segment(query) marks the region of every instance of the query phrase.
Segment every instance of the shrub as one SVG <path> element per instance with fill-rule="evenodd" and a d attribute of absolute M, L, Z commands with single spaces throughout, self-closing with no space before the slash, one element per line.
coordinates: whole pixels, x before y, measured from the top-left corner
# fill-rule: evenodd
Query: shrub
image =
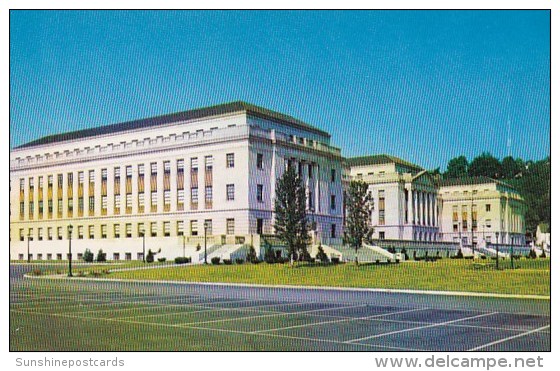
<path fill-rule="evenodd" d="M 97 262 L 106 262 L 106 252 L 105 254 L 101 248 L 98 252 L 97 257 Z"/>
<path fill-rule="evenodd" d="M 246 260 L 249 262 L 254 263 L 258 262 L 256 251 L 253 245 L 250 245 L 249 251 L 247 255 Z"/>
<path fill-rule="evenodd" d="M 199 242 L 196 247 L 196 251 L 200 251 L 201 250 L 201 246 Z"/>
<path fill-rule="evenodd" d="M 220 257 L 214 257 L 212 258 L 211 259 L 211 263 L 215 265 L 221 264 L 220 263 Z"/>
<path fill-rule="evenodd" d="M 276 263 L 277 260 L 274 251 L 269 247 L 267 247 L 265 254 L 264 259 L 266 263 L 271 264 Z"/>
<path fill-rule="evenodd" d="M 533 249 L 531 249 L 528 255 L 528 258 L 531 259 L 536 259 L 537 257 L 536 251 Z"/>
<path fill-rule="evenodd" d="M 335 264 L 339 264 L 340 262 L 340 258 L 338 257 L 332 257 L 331 259 L 331 263 Z"/>
<path fill-rule="evenodd" d="M 39 269 L 34 269 L 32 273 L 34 276 L 38 276 L 42 275 L 42 271 Z"/>
<path fill-rule="evenodd" d="M 318 251 L 318 252 L 316 256 L 316 259 L 318 259 L 323 263 L 328 263 L 329 261 L 329 259 L 327 255 L 324 251 L 321 244 L 319 242 Z"/>
<path fill-rule="evenodd" d="M 154 255 L 155 255 L 151 250 L 150 248 L 148 251 L 148 253 L 146 257 L 146 262 L 149 263 L 153 263 L 154 261 Z"/>
<path fill-rule="evenodd" d="M 85 273 L 83 271 L 79 271 L 77 275 L 79 277 L 85 277 Z"/>
<path fill-rule="evenodd" d="M 457 253 L 456 256 L 457 259 L 462 259 L 464 257 L 462 251 L 462 250 L 463 249 L 459 248 Z"/>
<path fill-rule="evenodd" d="M 83 260 L 88 263 L 93 262 L 94 258 L 94 254 L 92 253 L 90 249 L 86 249 L 83 255 Z"/>
<path fill-rule="evenodd" d="M 547 257 L 545 252 L 543 248 L 541 255 L 540 253 L 540 258 L 546 258 Z"/>
<path fill-rule="evenodd" d="M 244 259 L 242 258 L 236 258 L 235 261 L 236 264 L 242 264 L 244 263 Z"/>
<path fill-rule="evenodd" d="M 232 260 L 230 259 L 224 259 L 223 262 L 225 265 L 232 265 Z"/>
<path fill-rule="evenodd" d="M 162 263 L 166 261 L 166 258 L 164 257 L 156 259 L 158 260 L 158 262 Z"/>
<path fill-rule="evenodd" d="M 401 254 L 405 261 L 409 260 L 409 255 L 408 257 L 407 251 L 404 247 L 401 251 Z"/>
<path fill-rule="evenodd" d="M 191 258 L 189 257 L 177 257 L 174 260 L 176 265 L 177 264 L 186 264 L 191 262 Z"/>
<path fill-rule="evenodd" d="M 484 259 L 486 259 L 486 255 L 480 255 L 480 259 L 486 260 Z"/>
<path fill-rule="evenodd" d="M 305 250 L 300 254 L 299 259 L 300 261 L 309 262 L 313 262 L 313 259 L 310 254 L 307 250 Z"/>

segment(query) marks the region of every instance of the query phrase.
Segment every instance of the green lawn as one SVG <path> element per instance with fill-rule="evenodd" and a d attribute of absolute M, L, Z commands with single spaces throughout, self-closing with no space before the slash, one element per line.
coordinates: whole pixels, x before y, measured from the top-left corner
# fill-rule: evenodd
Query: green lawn
<path fill-rule="evenodd" d="M 510 261 L 500 261 L 501 271 L 494 268 L 495 261 L 487 260 L 480 260 L 475 263 L 471 260 L 451 259 L 443 259 L 436 262 L 404 262 L 400 264 L 383 265 L 365 264 L 357 266 L 350 264 L 328 265 L 329 266 L 302 264 L 292 268 L 287 264 L 276 264 L 208 265 L 172 266 L 160 269 L 138 270 L 110 273 L 109 277 L 126 279 L 166 280 L 196 282 L 250 283 L 255 284 L 354 287 L 454 291 L 509 294 L 540 295 L 550 296 L 550 259 L 527 260 L 523 258 L 515 261 L 516 269 L 509 269 Z"/>

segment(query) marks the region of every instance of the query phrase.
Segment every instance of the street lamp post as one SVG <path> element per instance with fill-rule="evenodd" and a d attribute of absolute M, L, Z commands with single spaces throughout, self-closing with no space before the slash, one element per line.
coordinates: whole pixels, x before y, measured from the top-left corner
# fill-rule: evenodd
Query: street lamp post
<path fill-rule="evenodd" d="M 513 251 L 513 238 L 514 237 L 510 236 L 510 255 L 511 265 L 511 269 L 514 269 Z"/>
<path fill-rule="evenodd" d="M 27 237 L 27 261 L 29 264 L 31 260 L 30 257 L 30 247 L 31 233 L 29 230 Z"/>
<path fill-rule="evenodd" d="M 208 223 L 206 222 L 204 222 L 204 264 L 207 264 L 207 235 Z"/>
<path fill-rule="evenodd" d="M 73 227 L 71 224 L 68 227 L 68 231 L 69 249 L 69 253 L 68 257 L 69 265 L 69 270 L 68 277 L 73 277 L 72 270 L 72 256 L 71 243 Z"/>
<path fill-rule="evenodd" d="M 143 231 L 142 230 L 141 235 L 143 242 L 143 252 L 142 259 L 144 264 L 146 262 L 145 257 L 145 232 Z"/>
<path fill-rule="evenodd" d="M 496 269 L 499 269 L 499 248 L 498 244 L 499 232 L 495 232 L 496 236 Z"/>

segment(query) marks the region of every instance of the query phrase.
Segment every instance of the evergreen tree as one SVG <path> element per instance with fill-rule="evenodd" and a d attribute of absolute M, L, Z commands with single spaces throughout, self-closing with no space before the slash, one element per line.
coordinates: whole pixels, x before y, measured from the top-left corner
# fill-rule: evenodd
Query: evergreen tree
<path fill-rule="evenodd" d="M 443 175 L 445 179 L 460 178 L 467 176 L 468 169 L 469 165 L 467 158 L 463 155 L 452 159 L 448 163 L 446 171 Z"/>
<path fill-rule="evenodd" d="M 498 179 L 502 177 L 502 172 L 501 165 L 500 161 L 489 153 L 485 152 L 480 155 L 474 158 L 468 168 L 468 176 L 486 176 L 494 179 Z"/>
<path fill-rule="evenodd" d="M 310 243 L 309 226 L 306 211 L 306 190 L 301 180 L 292 167 L 290 166 L 278 180 L 276 187 L 276 196 L 274 205 L 275 217 L 275 234 L 287 245 L 291 263 L 300 256 L 308 256 L 307 247 Z"/>
<path fill-rule="evenodd" d="M 358 264 L 358 260 L 357 255 L 358 249 L 362 247 L 363 242 L 370 238 L 373 232 L 370 220 L 370 215 L 373 208 L 373 200 L 371 195 L 368 191 L 368 186 L 364 181 L 350 181 L 350 183 L 346 197 L 347 215 L 346 222 L 345 243 L 355 249 L 355 263 Z"/>

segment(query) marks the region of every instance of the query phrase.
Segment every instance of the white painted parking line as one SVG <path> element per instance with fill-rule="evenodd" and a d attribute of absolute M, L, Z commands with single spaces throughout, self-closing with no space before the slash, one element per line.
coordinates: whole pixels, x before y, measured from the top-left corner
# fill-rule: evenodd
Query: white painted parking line
<path fill-rule="evenodd" d="M 550 324 L 542 327 L 535 329 L 519 334 L 508 337 L 479 346 L 471 349 L 468 350 L 470 351 L 475 351 L 479 350 L 495 345 L 506 342 L 511 340 L 529 335 L 550 328 Z"/>
<path fill-rule="evenodd" d="M 181 325 L 199 324 L 214 323 L 224 322 L 237 321 L 247 319 L 274 317 L 289 315 L 293 315 L 318 312 L 329 310 L 344 309 L 356 308 L 360 307 L 364 307 L 367 305 L 355 305 L 353 306 L 338 307 L 332 308 L 327 308 L 311 310 L 298 312 L 275 312 L 270 314 L 251 316 L 234 318 L 230 318 L 218 320 L 204 321 L 189 322 L 185 323 L 181 323 Z"/>
<path fill-rule="evenodd" d="M 392 331 L 361 338 L 349 340 L 348 339 L 347 343 L 351 343 L 358 342 L 371 339 L 383 337 L 395 334 L 403 333 L 425 329 L 430 328 L 439 327 L 454 323 L 471 319 L 479 318 L 499 313 L 497 312 L 493 312 L 491 313 L 487 313 L 458 319 L 450 321 L 422 326 L 415 327 L 407 329 Z"/>
<path fill-rule="evenodd" d="M 276 331 L 314 326 L 328 324 L 357 321 L 360 320 L 365 320 L 380 317 L 398 314 L 407 313 L 418 311 L 425 310 L 425 308 L 416 308 L 414 309 L 406 310 L 388 313 L 369 316 L 357 317 L 345 317 L 342 319 L 327 321 L 311 323 L 304 324 L 277 328 L 272 329 L 253 331 L 256 333 L 262 333 Z"/>

